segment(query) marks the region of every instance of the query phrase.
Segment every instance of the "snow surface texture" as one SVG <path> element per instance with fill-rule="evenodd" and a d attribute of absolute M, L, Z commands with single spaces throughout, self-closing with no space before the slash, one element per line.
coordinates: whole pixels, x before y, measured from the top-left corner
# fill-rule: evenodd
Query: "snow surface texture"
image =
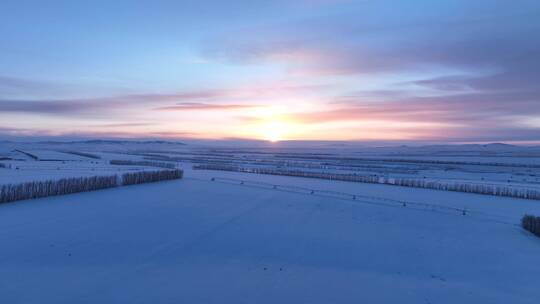
<path fill-rule="evenodd" d="M 503 145 L 495 145 L 477 146 L 465 145 L 463 146 L 436 146 L 420 148 L 367 149 L 359 150 L 316 149 L 258 148 L 203 148 L 191 149 L 151 148 L 135 150 L 129 155 L 138 155 L 148 160 L 186 163 L 201 167 L 229 167 L 241 171 L 265 170 L 278 171 L 291 171 L 318 174 L 335 174 L 356 175 L 390 181 L 394 180 L 407 181 L 407 184 L 433 184 L 443 188 L 460 189 L 494 189 L 496 194 L 505 193 L 534 199 L 540 191 L 540 150 L 535 147 L 519 147 Z"/>
<path fill-rule="evenodd" d="M 0 143 L 0 149 L 5 157 L 11 157 L 14 168 L 26 169 L 30 168 L 29 172 L 19 174 L 0 170 L 0 183 L 7 179 L 23 180 L 28 176 L 56 176 L 65 177 L 96 175 L 95 171 L 126 170 L 108 166 L 107 161 L 158 162 L 169 162 L 172 166 L 181 163 L 187 166 L 204 164 L 231 166 L 248 169 L 285 170 L 300 171 L 330 174 L 354 174 L 362 176 L 373 176 L 377 178 L 422 181 L 444 185 L 480 186 L 485 185 L 509 193 L 516 192 L 523 193 L 540 191 L 540 147 L 521 147 L 497 144 L 487 145 L 438 146 L 416 147 L 368 148 L 351 148 L 344 145 L 309 148 L 290 148 L 287 144 L 258 148 L 235 148 L 194 146 L 157 142 L 90 141 L 71 143 Z M 94 159 L 79 155 L 66 153 L 67 151 L 94 155 L 102 159 Z"/>
<path fill-rule="evenodd" d="M 191 171 L 190 165 L 214 159 L 225 162 L 260 163 L 255 160 L 271 161 L 283 151 L 260 149 L 249 153 L 154 143 L 150 145 L 106 142 L 100 143 L 53 144 L 53 149 L 86 152 L 101 156 L 100 161 L 68 154 L 71 160 L 39 161 L 0 146 L 4 156 L 17 160 L 4 160 L 11 168 L 0 168 L 0 182 L 67 176 L 89 176 L 93 174 L 145 169 L 137 166 L 112 166 L 107 162 L 112 159 L 163 161 L 164 156 L 177 158 L 185 172 L 184 180 L 132 186 L 0 205 L 0 303 L 412 303 L 537 303 L 540 295 L 536 278 L 540 277 L 540 239 L 518 226 L 523 214 L 540 215 L 539 201 L 434 190 L 290 177 L 214 171 Z M 537 150 L 497 147 L 466 147 L 467 151 L 445 148 L 432 148 L 428 151 L 402 148 L 395 158 L 410 154 L 421 159 L 437 149 L 444 150 L 444 161 L 461 154 L 460 159 L 488 162 L 495 158 L 510 163 L 538 164 Z M 536 186 L 536 171 L 518 167 L 497 169 L 489 166 L 452 166 L 452 178 L 476 179 L 480 176 L 499 182 L 510 175 L 527 178 L 513 183 Z M 446 178 L 443 167 L 433 164 L 369 163 L 360 169 L 416 175 L 415 170 Z M 61 154 L 42 152 L 52 144 L 37 144 L 20 147 L 14 146 L 52 160 Z M 302 159 L 294 158 L 294 165 L 318 164 L 306 150 L 294 150 Z M 390 201 L 408 201 L 407 206 L 384 204 Z M 356 151 L 344 151 L 339 157 L 354 155 Z M 375 158 L 376 151 L 363 152 Z M 349 194 L 359 195 L 355 201 Z M 467 210 L 465 215 L 455 210 Z"/>
<path fill-rule="evenodd" d="M 0 205 L 0 303 L 537 303 L 540 293 L 535 278 L 540 276 L 540 240 L 516 225 L 496 222 L 474 213 L 464 216 L 458 214 L 373 205 L 327 197 L 213 182 L 202 174 L 184 180 L 126 187 L 60 197 Z M 265 181 L 363 193 L 368 190 L 391 198 L 406 193 L 420 202 L 442 197 L 444 204 L 460 206 L 465 202 L 479 210 L 499 209 L 502 219 L 518 224 L 517 214 L 507 213 L 514 206 L 538 212 L 540 207 L 529 201 L 494 197 L 492 202 L 479 195 L 364 184 L 360 192 L 357 184 L 323 181 L 285 177 L 261 176 Z"/>

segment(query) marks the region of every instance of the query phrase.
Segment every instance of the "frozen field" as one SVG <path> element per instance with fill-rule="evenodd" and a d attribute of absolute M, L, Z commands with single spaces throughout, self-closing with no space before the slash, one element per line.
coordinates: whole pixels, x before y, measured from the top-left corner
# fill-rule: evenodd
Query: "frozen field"
<path fill-rule="evenodd" d="M 0 149 L 0 158 L 4 156 L 4 160 L 0 159 L 0 185 L 5 184 L 47 180 L 56 180 L 62 178 L 96 176 L 103 176 L 119 174 L 150 169 L 152 167 L 136 165 L 111 165 L 110 160 L 142 160 L 141 156 L 125 154 L 125 151 L 112 152 L 79 150 L 66 150 L 70 145 L 58 148 L 50 145 L 35 145 L 26 144 L 24 149 L 9 148 Z"/>
<path fill-rule="evenodd" d="M 210 148 L 206 147 L 174 149 L 166 147 L 133 150 L 131 155 L 138 155 L 143 158 L 161 161 L 168 161 L 207 166 L 224 166 L 236 169 L 249 169 L 260 168 L 274 170 L 284 170 L 344 174 L 425 180 L 441 183 L 449 183 L 491 185 L 513 189 L 533 189 L 540 192 L 540 149 L 536 147 L 521 147 L 502 145 L 466 145 L 462 146 L 436 146 L 420 148 L 406 148 L 402 147 L 388 148 L 341 149 L 337 147 L 313 149 L 281 147 L 249 148 Z"/>
<path fill-rule="evenodd" d="M 118 159 L 137 161 L 157 159 L 177 164 L 185 170 L 185 178 L 181 180 L 117 188 L 50 198 L 0 204 L 0 303 L 537 303 L 540 295 L 536 280 L 540 275 L 540 239 L 518 227 L 520 219 L 525 213 L 540 215 L 540 201 L 373 184 L 207 170 L 191 170 L 191 165 L 218 158 L 247 165 L 265 166 L 279 152 L 272 149 L 270 156 L 248 156 L 253 154 L 210 149 L 163 146 L 117 145 L 80 145 L 71 147 L 29 146 L 22 150 L 38 157 L 24 159 L 10 148 L 0 149 L 9 160 L 3 160 L 10 168 L 0 168 L 0 183 L 7 182 L 142 170 L 145 166 L 113 166 L 108 161 Z M 59 151 L 68 149 L 98 155 L 100 159 L 84 158 L 71 154 L 58 161 Z M 372 164 L 370 168 L 389 169 L 396 163 Z M 301 151 L 301 162 L 316 162 L 310 156 Z M 526 167 L 509 167 L 513 170 L 530 169 Z"/>
<path fill-rule="evenodd" d="M 156 161 L 173 163 L 189 168 L 193 165 L 213 165 L 244 169 L 256 168 L 359 175 L 422 180 L 444 183 L 477 184 L 492 185 L 514 189 L 532 189 L 540 192 L 540 147 L 520 147 L 496 144 L 492 145 L 434 146 L 420 148 L 408 147 L 380 148 L 345 148 L 341 147 L 303 148 L 284 146 L 275 146 L 248 148 L 215 147 L 200 145 L 186 145 L 155 142 L 142 142 L 138 143 L 106 141 L 70 143 L 40 143 L 26 144 L 10 143 L 0 144 L 0 163 L 14 163 L 13 167 L 18 167 L 27 173 L 15 173 L 0 169 L 0 181 L 5 180 L 7 175 L 16 176 L 18 181 L 32 175 L 38 178 L 49 175 L 56 176 L 68 175 L 72 177 L 74 171 L 87 175 L 116 170 L 121 168 L 107 166 L 110 160 Z M 92 155 L 100 158 L 95 159 L 76 154 L 72 152 Z M 11 160 L 1 160 L 2 156 Z"/>
<path fill-rule="evenodd" d="M 540 275 L 540 241 L 516 226 L 518 212 L 503 212 L 517 207 L 538 212 L 540 207 L 529 201 L 502 199 L 494 202 L 494 207 L 509 224 L 498 223 L 473 212 L 469 215 L 373 205 L 314 195 L 309 195 L 207 181 L 203 175 L 179 181 L 120 188 L 95 192 L 0 205 L 0 303 L 339 303 L 536 303 L 540 294 L 535 278 Z M 450 193 L 443 203 L 461 206 L 464 201 L 479 210 L 489 210 L 491 202 L 481 195 Z M 389 198 L 405 193 L 401 188 L 366 184 L 362 191 L 369 189 Z M 320 181 L 316 187 L 354 192 L 350 184 Z M 437 198 L 440 192 L 416 189 L 418 202 Z M 296 178 L 278 177 L 282 184 L 311 181 Z"/>

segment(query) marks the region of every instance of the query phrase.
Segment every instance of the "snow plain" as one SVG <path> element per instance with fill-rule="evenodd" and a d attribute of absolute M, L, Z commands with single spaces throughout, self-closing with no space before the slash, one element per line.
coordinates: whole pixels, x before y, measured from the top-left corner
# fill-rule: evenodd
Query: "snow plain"
<path fill-rule="evenodd" d="M 536 278 L 540 277 L 540 240 L 518 227 L 519 219 L 524 213 L 540 214 L 540 205 L 538 201 L 372 184 L 212 171 L 193 171 L 184 163 L 185 176 L 183 180 L 133 186 L 0 205 L 0 303 L 537 303 L 540 295 Z M 434 205 L 467 209 L 467 214 L 430 207 L 421 208 L 384 205 L 368 198 L 354 200 L 326 195 L 323 191 L 333 191 Z M 302 187 L 320 191 L 313 194 L 261 187 L 254 183 L 241 185 L 238 180 Z M 235 179 L 230 182 L 210 181 L 213 177 Z"/>

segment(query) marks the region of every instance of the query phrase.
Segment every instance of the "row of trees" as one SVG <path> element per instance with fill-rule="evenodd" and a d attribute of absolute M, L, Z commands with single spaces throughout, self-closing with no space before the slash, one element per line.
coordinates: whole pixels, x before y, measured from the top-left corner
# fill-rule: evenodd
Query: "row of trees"
<path fill-rule="evenodd" d="M 124 174 L 120 177 L 116 175 L 84 177 L 64 178 L 57 180 L 35 181 L 16 184 L 0 185 L 0 203 L 22 200 L 84 192 L 115 187 L 122 185 L 128 185 L 154 182 L 175 179 L 179 179 L 183 177 L 183 171 L 179 169 L 173 170 L 147 171 L 141 171 Z"/>
<path fill-rule="evenodd" d="M 147 166 L 154 167 L 171 169 L 175 169 L 176 165 L 173 163 L 158 162 L 152 161 L 143 161 L 123 160 L 110 160 L 109 164 L 114 165 L 124 165 L 143 166 Z"/>
<path fill-rule="evenodd" d="M 193 166 L 193 169 L 206 170 L 214 170 L 231 171 L 251 173 L 303 177 L 355 182 L 385 184 L 421 188 L 482 194 L 540 200 L 540 190 L 524 188 L 518 188 L 505 185 L 484 184 L 480 184 L 453 182 L 443 182 L 424 179 L 398 178 L 383 177 L 374 175 L 340 174 L 333 173 L 290 170 L 279 170 L 264 168 L 246 168 L 233 166 L 205 164 Z"/>
<path fill-rule="evenodd" d="M 195 170 L 208 170 L 229 171 L 240 172 L 257 173 L 255 172 L 251 172 L 251 170 L 247 168 L 243 168 L 236 166 L 217 164 L 197 164 L 199 165 L 194 165 L 191 167 Z"/>
<path fill-rule="evenodd" d="M 109 188 L 117 186 L 117 178 L 115 174 L 111 176 L 98 176 L 88 177 L 66 178 L 58 180 L 37 181 L 15 184 L 2 185 L 0 188 L 0 203 L 51 196 L 61 195 L 95 190 Z"/>
<path fill-rule="evenodd" d="M 89 158 L 94 159 L 100 159 L 102 158 L 98 155 L 84 152 L 72 151 L 61 151 L 64 153 L 80 156 Z"/>
<path fill-rule="evenodd" d="M 536 235 L 540 237 L 540 217 L 538 217 L 530 215 L 525 215 L 522 219 L 522 227 L 526 230 L 531 232 Z"/>
<path fill-rule="evenodd" d="M 540 190 L 518 187 L 514 187 L 506 185 L 486 184 L 463 183 L 457 182 L 445 182 L 415 179 L 395 178 L 386 178 L 382 177 L 382 183 L 402 186 L 424 188 L 440 190 L 472 193 L 521 198 L 528 199 L 535 199 L 540 200 Z"/>
<path fill-rule="evenodd" d="M 275 155 L 276 158 L 295 159 L 307 159 L 327 161 L 338 161 L 342 163 L 353 162 L 353 163 L 360 162 L 375 162 L 380 163 L 380 162 L 403 163 L 431 164 L 452 165 L 464 165 L 487 166 L 494 166 L 526 168 L 540 168 L 540 165 L 536 164 L 507 163 L 495 162 L 485 162 L 463 161 L 435 160 L 423 159 L 424 160 L 416 159 L 405 159 L 383 158 L 367 158 L 345 157 L 316 156 L 292 155 Z"/>
<path fill-rule="evenodd" d="M 180 179 L 183 177 L 183 171 L 179 169 L 172 170 L 148 171 L 142 171 L 126 173 L 122 175 L 122 185 L 131 185 L 138 184 L 155 182 L 167 180 Z"/>
<path fill-rule="evenodd" d="M 39 157 L 33 154 L 26 152 L 25 152 L 21 150 L 16 149 L 15 151 L 23 154 L 35 160 L 39 160 Z"/>

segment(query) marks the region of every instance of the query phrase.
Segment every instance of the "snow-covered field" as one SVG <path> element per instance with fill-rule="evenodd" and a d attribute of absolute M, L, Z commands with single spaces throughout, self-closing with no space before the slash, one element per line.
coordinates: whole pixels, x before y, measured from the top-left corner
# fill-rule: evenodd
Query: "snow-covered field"
<path fill-rule="evenodd" d="M 192 161 L 185 160 L 179 163 L 185 170 L 185 178 L 181 180 L 125 187 L 0 205 L 0 303 L 537 303 L 540 295 L 536 280 L 540 275 L 540 239 L 520 228 L 519 219 L 526 213 L 540 215 L 540 201 L 392 186 L 230 172 L 190 170 Z M 70 147 L 78 151 L 99 154 L 101 159 L 78 159 L 57 161 L 7 160 L 1 163 L 17 164 L 19 169 L 0 169 L 0 182 L 39 178 L 39 172 L 56 177 L 66 174 L 90 174 L 112 170 L 137 170 L 143 167 L 108 165 L 108 159 L 144 160 L 150 154 L 207 158 L 227 154 L 214 149 L 162 146 L 141 147 L 137 145 L 117 147 L 108 143 L 106 148 L 99 145 Z M 37 155 L 44 147 L 24 147 Z M 4 148 L 4 155 L 13 159 L 16 153 Z M 239 155 L 235 152 L 234 160 L 250 158 Z M 355 200 L 339 193 L 357 195 Z M 397 201 L 406 201 L 406 206 L 392 203 Z"/>
<path fill-rule="evenodd" d="M 74 154 L 68 150 L 56 149 L 58 150 L 49 150 L 54 147 L 48 146 L 36 148 L 34 143 L 30 148 L 18 149 L 0 149 L 0 151 L 4 151 L 3 156 L 8 159 L 0 160 L 0 164 L 3 164 L 5 168 L 0 167 L 0 185 L 5 184 L 12 184 L 32 181 L 55 180 L 62 178 L 111 175 L 144 170 L 149 170 L 148 166 L 130 165 L 111 165 L 110 161 L 115 159 L 126 160 L 143 160 L 140 156 L 116 152 L 88 152 L 85 150 L 70 150 L 79 153 L 91 155 L 99 158 L 86 157 Z"/>

